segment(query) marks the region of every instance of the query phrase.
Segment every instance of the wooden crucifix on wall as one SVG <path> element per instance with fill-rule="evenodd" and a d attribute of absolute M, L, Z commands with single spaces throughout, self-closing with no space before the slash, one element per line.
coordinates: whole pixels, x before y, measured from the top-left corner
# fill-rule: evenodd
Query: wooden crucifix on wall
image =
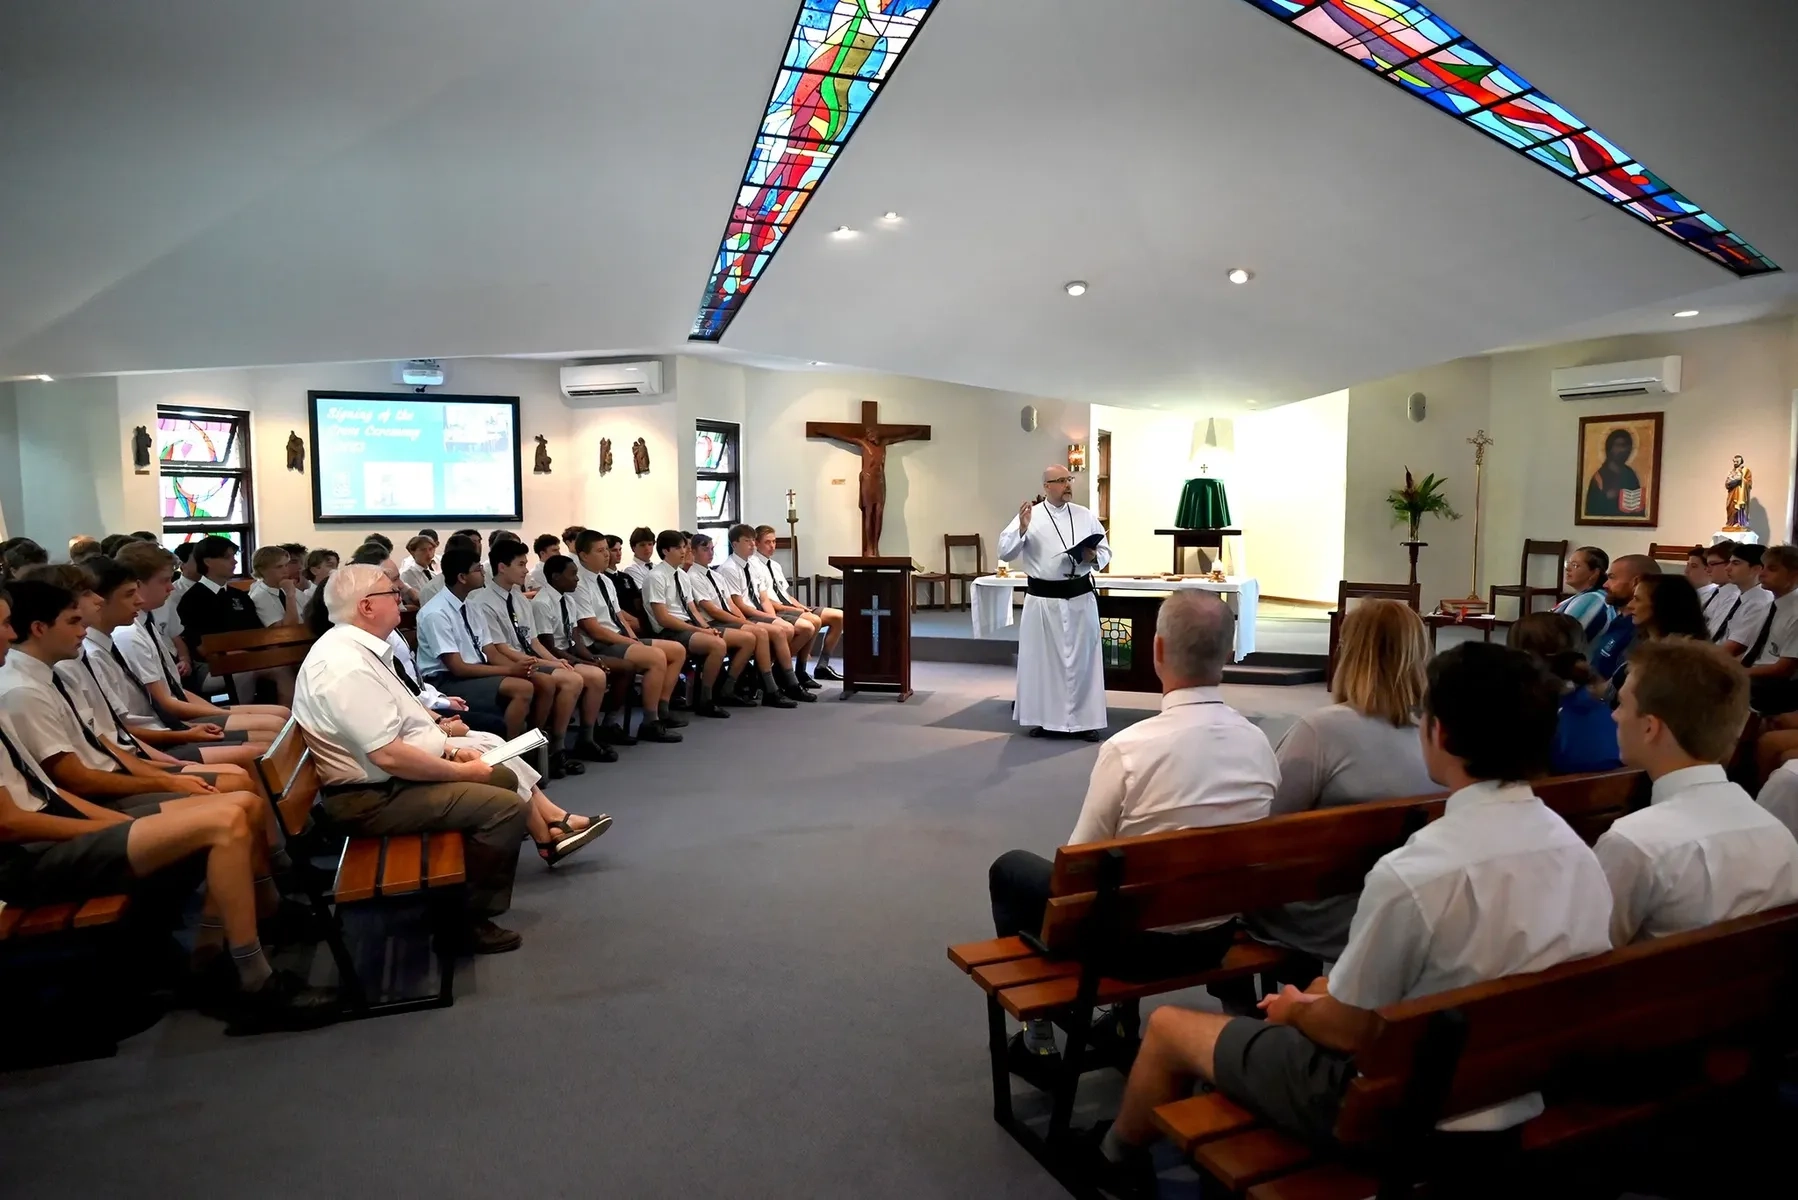
<path fill-rule="evenodd" d="M 862 556 L 878 557 L 886 496 L 886 448 L 897 442 L 931 439 L 931 427 L 927 425 L 884 425 L 879 422 L 877 401 L 862 401 L 860 424 L 841 422 L 807 422 L 805 432 L 808 438 L 826 438 L 848 443 L 858 449 L 861 460 L 858 501 L 862 518 Z"/>

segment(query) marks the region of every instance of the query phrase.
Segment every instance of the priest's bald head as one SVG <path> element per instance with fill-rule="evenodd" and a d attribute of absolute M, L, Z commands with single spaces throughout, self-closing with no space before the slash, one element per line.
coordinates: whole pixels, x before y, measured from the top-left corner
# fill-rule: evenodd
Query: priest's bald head
<path fill-rule="evenodd" d="M 1043 476 L 1044 493 L 1048 502 L 1059 507 L 1067 503 L 1072 491 L 1072 475 L 1066 466 L 1050 465 L 1044 469 Z"/>
<path fill-rule="evenodd" d="M 1222 670 L 1229 658 L 1233 637 L 1233 617 L 1228 607 L 1212 593 L 1198 590 L 1181 590 L 1170 594 L 1159 609 L 1154 646 L 1154 663 L 1164 693 L 1184 688 L 1218 686 L 1221 682 Z"/>

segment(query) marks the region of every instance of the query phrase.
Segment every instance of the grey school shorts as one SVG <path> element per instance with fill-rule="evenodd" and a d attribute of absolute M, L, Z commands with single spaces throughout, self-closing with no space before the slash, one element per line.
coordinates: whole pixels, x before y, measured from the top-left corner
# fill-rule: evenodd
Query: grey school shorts
<path fill-rule="evenodd" d="M 130 824 L 116 824 L 68 841 L 27 843 L 0 862 L 0 900 L 26 907 L 72 901 L 127 892 L 135 881 L 129 865 L 127 847 Z"/>
<path fill-rule="evenodd" d="M 1274 1024 L 1256 1018 L 1240 1017 L 1229 1022 L 1220 1033 L 1215 1048 L 1215 1083 L 1220 1092 L 1272 1123 L 1314 1145 L 1327 1146 L 1333 1142 L 1333 1128 L 1344 1091 L 1355 1074 L 1351 1057 L 1322 1048 L 1291 1026 Z"/>
<path fill-rule="evenodd" d="M 428 681 L 445 695 L 458 697 L 466 701 L 471 709 L 487 712 L 502 712 L 499 689 L 504 676 L 485 676 L 470 678 L 458 678 L 445 673 L 432 678 Z"/>
<path fill-rule="evenodd" d="M 631 643 L 591 643 L 589 647 L 592 653 L 598 658 L 623 660 L 633 645 L 652 646 L 651 638 L 640 638 Z"/>

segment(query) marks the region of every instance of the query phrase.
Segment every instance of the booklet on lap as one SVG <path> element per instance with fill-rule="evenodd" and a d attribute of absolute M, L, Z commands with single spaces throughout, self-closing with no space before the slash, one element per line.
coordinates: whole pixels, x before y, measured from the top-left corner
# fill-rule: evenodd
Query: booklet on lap
<path fill-rule="evenodd" d="M 540 729 L 534 727 L 517 737 L 491 748 L 480 756 L 481 761 L 491 766 L 496 766 L 546 745 L 548 740 Z"/>

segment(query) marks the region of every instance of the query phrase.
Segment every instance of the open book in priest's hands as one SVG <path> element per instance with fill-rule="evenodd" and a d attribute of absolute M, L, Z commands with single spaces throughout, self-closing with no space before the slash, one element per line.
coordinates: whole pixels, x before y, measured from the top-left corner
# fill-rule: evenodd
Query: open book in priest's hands
<path fill-rule="evenodd" d="M 1102 532 L 1092 535 L 1080 541 L 1065 552 L 1077 564 L 1084 563 L 1086 552 L 1090 550 L 1095 551 L 1106 535 Z"/>
<path fill-rule="evenodd" d="M 517 737 L 489 749 L 480 756 L 480 760 L 490 766 L 497 766 L 505 762 L 533 751 L 542 746 L 546 745 L 548 740 L 541 729 L 533 727 Z"/>

